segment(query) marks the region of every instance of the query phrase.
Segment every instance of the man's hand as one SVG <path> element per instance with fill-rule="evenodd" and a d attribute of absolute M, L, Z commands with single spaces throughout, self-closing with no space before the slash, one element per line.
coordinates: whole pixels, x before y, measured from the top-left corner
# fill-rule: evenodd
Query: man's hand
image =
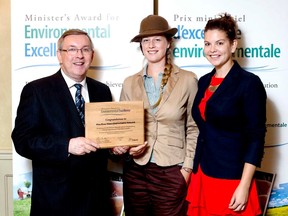
<path fill-rule="evenodd" d="M 70 139 L 69 144 L 68 151 L 70 154 L 77 155 L 82 155 L 87 154 L 91 152 L 95 152 L 99 147 L 99 145 L 93 141 L 88 139 L 84 137 L 76 137 L 78 138 L 74 138 Z"/>

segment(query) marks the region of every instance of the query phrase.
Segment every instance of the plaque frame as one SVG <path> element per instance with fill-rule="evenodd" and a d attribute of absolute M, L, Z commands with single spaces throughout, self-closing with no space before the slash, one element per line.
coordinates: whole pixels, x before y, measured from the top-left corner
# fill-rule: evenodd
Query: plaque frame
<path fill-rule="evenodd" d="M 92 140 L 100 145 L 100 148 L 112 148 L 118 146 L 136 146 L 144 143 L 144 106 L 143 101 L 121 101 L 119 102 L 95 102 L 85 103 L 85 137 Z"/>

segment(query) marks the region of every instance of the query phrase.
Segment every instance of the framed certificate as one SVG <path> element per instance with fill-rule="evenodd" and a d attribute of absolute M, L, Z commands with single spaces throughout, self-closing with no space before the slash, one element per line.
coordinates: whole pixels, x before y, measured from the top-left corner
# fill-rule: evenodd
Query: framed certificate
<path fill-rule="evenodd" d="M 120 102 L 99 102 L 85 103 L 85 137 L 90 139 L 94 141 L 99 144 L 101 148 L 111 148 L 117 146 L 125 146 L 123 145 L 134 146 L 139 145 L 144 143 L 144 108 L 143 101 L 122 101 Z"/>

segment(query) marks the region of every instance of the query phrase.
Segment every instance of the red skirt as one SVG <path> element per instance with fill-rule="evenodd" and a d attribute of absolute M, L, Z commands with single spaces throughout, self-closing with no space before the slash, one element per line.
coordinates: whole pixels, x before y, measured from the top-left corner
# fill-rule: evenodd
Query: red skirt
<path fill-rule="evenodd" d="M 194 174 L 193 172 L 191 179 L 188 189 L 187 200 L 189 203 L 187 215 L 192 216 L 225 215 L 250 216 L 261 215 L 261 209 L 258 197 L 258 194 L 255 180 L 252 182 L 247 204 L 243 211 L 236 212 L 228 208 L 231 198 L 236 188 L 239 184 L 240 180 L 235 180 L 219 179 L 206 176 L 199 167 L 198 173 Z"/>

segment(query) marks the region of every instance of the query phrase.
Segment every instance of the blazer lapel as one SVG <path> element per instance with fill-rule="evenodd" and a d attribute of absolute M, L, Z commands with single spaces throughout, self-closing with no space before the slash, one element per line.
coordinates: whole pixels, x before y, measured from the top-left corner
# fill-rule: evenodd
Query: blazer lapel
<path fill-rule="evenodd" d="M 171 73 L 171 74 L 165 87 L 165 89 L 163 93 L 162 99 L 158 107 L 157 112 L 158 112 L 165 103 L 171 94 L 179 78 L 177 75 L 179 71 L 179 68 L 174 65 L 173 69 L 174 68 L 175 68 Z"/>
<path fill-rule="evenodd" d="M 234 86 L 237 81 L 238 73 L 236 73 L 236 71 L 235 67 L 237 68 L 235 64 L 234 64 L 232 68 L 231 68 L 229 72 L 224 79 L 221 84 L 215 92 L 211 97 L 211 99 L 212 101 L 218 98 L 219 97 L 221 97 L 221 95 L 224 91 L 225 92 L 230 90 L 226 90 L 230 88 L 233 89 L 233 84 Z"/>
<path fill-rule="evenodd" d="M 146 109 L 148 113 L 153 114 L 152 109 L 151 110 L 150 105 L 148 97 L 146 93 L 146 91 L 144 86 L 143 75 L 142 77 L 143 72 L 142 70 L 139 74 L 137 82 L 138 82 L 138 85 L 136 85 L 137 87 L 132 91 L 134 91 L 137 93 L 135 94 L 140 96 L 138 100 L 142 100 L 144 105 L 144 109 Z"/>

